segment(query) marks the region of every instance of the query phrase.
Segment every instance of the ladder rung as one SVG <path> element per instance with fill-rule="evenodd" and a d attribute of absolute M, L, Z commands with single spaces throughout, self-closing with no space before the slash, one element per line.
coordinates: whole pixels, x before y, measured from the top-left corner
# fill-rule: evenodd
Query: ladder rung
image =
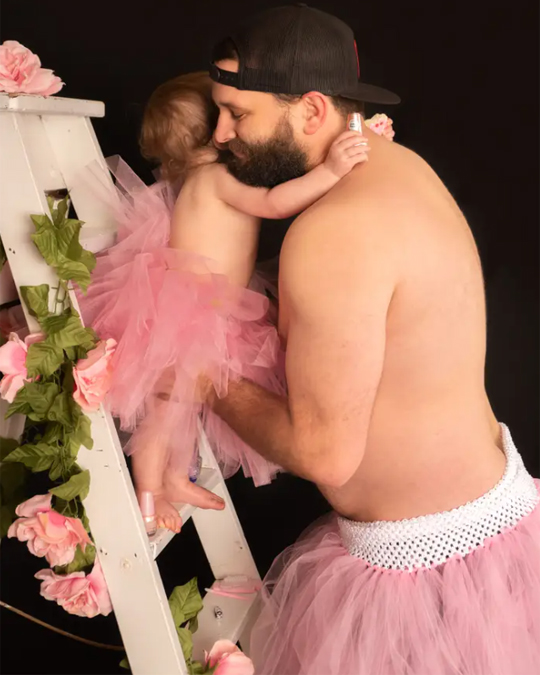
<path fill-rule="evenodd" d="M 194 636 L 194 658 L 200 660 L 204 659 L 204 650 L 214 644 L 217 640 L 226 639 L 236 644 L 241 638 L 248 624 L 250 613 L 258 597 L 258 593 L 248 596 L 244 599 L 230 598 L 207 593 L 204 599 L 204 607 L 198 617 L 199 623 L 198 631 Z M 215 616 L 218 608 L 220 610 L 219 616 Z"/>
<path fill-rule="evenodd" d="M 155 560 L 176 534 L 170 530 L 164 529 L 160 529 L 149 539 L 154 559 Z M 197 484 L 213 492 L 218 485 L 222 479 L 218 471 L 211 468 L 202 468 Z M 184 525 L 191 517 L 196 508 L 195 506 L 185 504 L 178 504 L 177 507 Z"/>

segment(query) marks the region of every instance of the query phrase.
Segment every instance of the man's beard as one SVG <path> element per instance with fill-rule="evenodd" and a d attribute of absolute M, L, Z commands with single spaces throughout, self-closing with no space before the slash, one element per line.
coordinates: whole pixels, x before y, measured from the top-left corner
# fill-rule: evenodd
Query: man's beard
<path fill-rule="evenodd" d="M 274 134 L 270 139 L 249 144 L 237 138 L 229 142 L 228 149 L 219 151 L 219 162 L 225 164 L 228 170 L 236 179 L 245 184 L 254 187 L 272 188 L 280 184 L 305 175 L 309 169 L 306 153 L 299 147 L 294 138 L 292 126 L 288 120 L 284 117 L 277 126 Z M 232 151 L 237 152 L 239 156 L 235 155 Z"/>

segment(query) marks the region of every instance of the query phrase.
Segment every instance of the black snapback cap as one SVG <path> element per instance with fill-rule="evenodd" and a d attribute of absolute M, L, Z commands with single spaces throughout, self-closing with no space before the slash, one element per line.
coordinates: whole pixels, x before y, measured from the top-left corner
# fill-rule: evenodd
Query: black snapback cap
<path fill-rule="evenodd" d="M 293 5 L 274 8 L 259 13 L 245 22 L 238 31 L 228 37 L 238 54 L 239 66 L 237 73 L 221 69 L 214 62 L 220 58 L 215 50 L 209 76 L 216 82 L 239 89 L 280 94 L 302 95 L 310 91 L 316 91 L 331 96 L 338 96 L 367 103 L 386 104 L 399 104 L 399 96 L 383 88 L 361 82 L 357 47 L 351 28 L 338 18 L 301 3 Z"/>

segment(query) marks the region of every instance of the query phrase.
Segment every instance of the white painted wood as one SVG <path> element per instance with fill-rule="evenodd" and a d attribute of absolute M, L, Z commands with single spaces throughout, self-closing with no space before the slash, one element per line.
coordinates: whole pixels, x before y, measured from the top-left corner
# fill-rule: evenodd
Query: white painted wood
<path fill-rule="evenodd" d="M 194 637 L 194 659 L 203 661 L 204 657 L 204 650 L 208 651 L 208 645 L 212 645 L 218 640 L 227 639 L 235 643 L 240 642 L 244 652 L 248 654 L 248 641 L 243 639 L 252 616 L 252 612 L 258 599 L 257 595 L 249 596 L 244 600 L 225 597 L 207 593 L 204 599 L 204 607 L 199 616 L 199 628 Z M 219 609 L 219 615 L 215 614 Z"/>
<path fill-rule="evenodd" d="M 53 287 L 58 284 L 55 275 L 42 259 L 29 236 L 35 231 L 29 214 L 47 213 L 46 191 L 68 189 L 78 217 L 86 222 L 82 232 L 82 243 L 91 250 L 98 251 L 114 242 L 115 230 L 102 196 L 113 195 L 113 185 L 107 172 L 103 171 L 106 165 L 88 116 L 103 115 L 102 103 L 34 97 L 8 97 L 0 94 L 0 232 L 16 287 L 46 283 Z M 158 569 L 153 559 L 173 537 L 172 533 L 160 531 L 150 541 L 146 534 L 132 483 L 112 418 L 103 409 L 91 416 L 94 449 L 80 448 L 79 465 L 90 470 L 92 478 L 90 492 L 85 504 L 116 616 L 133 673 L 137 675 L 188 675 Z M 225 483 L 201 428 L 200 448 L 204 467 L 198 482 L 222 497 L 227 504 L 223 512 L 198 510 L 184 504 L 178 507 L 185 522 L 192 517 L 215 577 L 219 579 L 229 575 L 245 575 L 258 580 L 258 573 Z M 225 638 L 236 641 L 246 632 L 255 598 L 244 601 L 207 594 L 196 639 L 196 650 L 198 657 L 218 639 Z M 96 181 L 81 180 L 81 176 L 93 162 L 99 169 L 103 192 L 96 200 L 95 190 Z M 36 322 L 26 314 L 31 332 L 37 329 Z M 220 619 L 215 616 L 216 605 L 223 611 Z M 9 286 L 0 280 L 0 291 Z M 20 418 L 10 422 L 14 425 L 21 424 Z"/>
<path fill-rule="evenodd" d="M 150 543 L 152 550 L 154 559 L 157 558 L 170 541 L 174 538 L 175 533 L 169 530 L 159 529 L 154 536 L 150 536 Z M 213 469 L 203 468 L 199 478 L 196 483 L 206 489 L 211 491 L 215 490 L 222 480 L 220 472 Z M 174 506 L 176 506 L 184 524 L 192 517 L 196 509 L 193 506 L 185 504 L 179 504 Z"/>
<path fill-rule="evenodd" d="M 77 217 L 85 223 L 81 233 L 81 244 L 89 250 L 96 252 L 112 245 L 115 239 L 116 228 L 108 203 L 116 197 L 113 187 L 113 183 L 90 120 L 82 117 L 51 116 L 46 115 L 41 118 L 45 133 L 54 152 L 57 168 L 69 192 Z"/>
<path fill-rule="evenodd" d="M 47 97 L 23 94 L 13 95 L 2 93 L 0 95 L 0 112 L 8 111 L 35 115 L 50 114 L 71 115 L 83 117 L 104 117 L 105 113 L 105 107 L 103 102 L 59 97 Z"/>
<path fill-rule="evenodd" d="M 91 451 L 82 448 L 78 457 L 81 466 L 90 470 L 92 477 L 90 492 L 85 504 L 118 623 L 133 672 L 137 675 L 186 675 L 186 668 L 157 566 L 153 560 L 132 484 L 111 418 L 102 411 L 92 416 L 92 433 L 96 447 Z M 0 112 L 0 235 L 4 244 L 16 286 L 48 283 L 52 288 L 57 282 L 54 273 L 46 264 L 30 239 L 34 229 L 30 214 L 47 212 L 45 190 L 66 188 L 53 153 L 37 154 L 31 149 L 36 142 L 41 149 L 47 146 L 47 140 L 35 136 L 41 134 L 39 124 L 26 124 L 19 114 Z M 58 170 L 57 181 L 53 185 L 49 180 L 51 167 Z M 28 316 L 30 330 L 37 330 L 36 322 Z"/>

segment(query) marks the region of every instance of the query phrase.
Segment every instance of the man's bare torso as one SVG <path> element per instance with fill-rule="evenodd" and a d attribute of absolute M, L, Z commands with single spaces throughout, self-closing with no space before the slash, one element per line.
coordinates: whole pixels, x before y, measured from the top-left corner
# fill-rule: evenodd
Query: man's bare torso
<path fill-rule="evenodd" d="M 483 279 L 478 253 L 470 230 L 454 200 L 429 166 L 413 153 L 386 140 L 370 137 L 373 149 L 369 164 L 357 168 L 313 208 L 333 206 L 336 216 L 328 226 L 328 237 L 337 240 L 345 253 L 355 249 L 354 228 L 339 228 L 345 217 L 354 219 L 354 209 L 366 195 L 375 196 L 381 206 L 374 217 L 394 220 L 397 225 L 394 245 L 399 260 L 394 294 L 388 309 L 384 366 L 373 409 L 364 458 L 352 479 L 343 488 L 320 488 L 335 509 L 343 515 L 356 520 L 395 520 L 450 509 L 482 495 L 501 478 L 506 460 L 499 447 L 499 429 L 486 396 L 484 385 L 486 325 Z M 287 338 L 287 278 L 280 278 L 280 333 Z"/>

